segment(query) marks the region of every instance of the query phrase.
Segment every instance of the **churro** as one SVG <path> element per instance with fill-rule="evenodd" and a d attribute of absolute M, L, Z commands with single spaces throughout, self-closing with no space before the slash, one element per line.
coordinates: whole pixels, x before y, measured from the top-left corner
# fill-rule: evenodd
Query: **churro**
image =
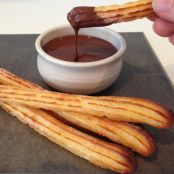
<path fill-rule="evenodd" d="M 112 121 L 106 118 L 101 118 L 97 117 L 87 114 L 86 115 L 78 113 L 68 112 L 60 112 L 56 111 L 60 116 L 76 125 L 92 131 L 98 134 L 106 137 L 112 140 L 113 141 L 128 147 L 144 156 L 149 156 L 154 153 L 156 148 L 156 144 L 154 140 L 149 133 L 148 133 L 143 129 L 138 126 L 136 126 L 132 124 L 120 122 Z M 0 83 L 12 86 L 21 87 L 19 88 L 23 87 L 40 89 L 42 88 L 33 83 L 25 80 L 3 69 L 0 69 Z"/>
<path fill-rule="evenodd" d="M 23 89 L 15 87 L 0 85 L 0 100 L 3 101 L 14 102 L 28 105 L 29 106 L 38 108 L 42 108 L 55 111 L 57 110 L 59 111 L 78 112 L 84 114 L 88 114 L 100 117 L 106 117 L 112 120 L 123 121 L 137 123 L 145 123 L 158 128 L 165 128 L 170 127 L 173 123 L 173 113 L 168 109 L 154 102 L 150 102 L 142 98 L 140 103 L 140 99 L 124 97 L 117 97 L 119 98 L 113 96 L 108 99 L 101 97 L 84 96 L 68 94 L 39 90 L 41 89 L 26 89 L 28 88 Z M 142 104 L 146 102 L 146 105 Z M 151 105 L 153 103 L 153 109 Z"/>
<path fill-rule="evenodd" d="M 129 123 L 113 121 L 106 118 L 101 118 L 87 114 L 86 115 L 78 113 L 68 112 L 57 112 L 60 116 L 76 125 L 94 132 L 98 134 L 106 137 L 115 142 L 123 145 L 127 147 L 132 149 L 132 150 L 141 154 L 142 155 L 147 157 L 152 155 L 156 150 L 156 143 L 154 139 L 151 135 L 142 128 Z"/>
<path fill-rule="evenodd" d="M 122 22 L 129 21 L 146 17 L 150 17 L 155 16 L 155 14 L 152 7 L 152 0 L 137 0 L 139 1 L 135 1 L 119 5 L 102 6 L 96 7 L 89 7 L 85 6 L 81 7 L 76 7 L 74 8 L 69 12 L 67 17 L 70 23 L 73 27 L 73 28 L 77 30 L 81 28 L 90 27 L 104 26 L 109 25 L 114 23 L 118 23 Z"/>
<path fill-rule="evenodd" d="M 51 141 L 57 144 L 75 154 L 80 157 L 85 159 L 98 166 L 115 171 L 121 173 L 130 173 L 134 170 L 135 166 L 135 161 L 131 153 L 127 150 L 122 147 L 115 144 L 108 143 L 98 139 L 90 136 L 75 129 L 62 123 L 56 119 L 45 112 L 38 109 L 31 108 L 20 105 L 3 102 L 0 101 L 0 107 L 1 107 L 12 115 L 15 116 L 24 123 L 27 124 L 36 131 L 42 135 L 46 137 Z"/>

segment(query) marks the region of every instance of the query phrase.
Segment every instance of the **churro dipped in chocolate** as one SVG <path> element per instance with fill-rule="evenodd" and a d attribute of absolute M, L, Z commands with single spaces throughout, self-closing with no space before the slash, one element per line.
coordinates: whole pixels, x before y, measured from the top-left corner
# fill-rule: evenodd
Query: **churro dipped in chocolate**
<path fill-rule="evenodd" d="M 145 17 L 150 17 L 155 16 L 155 14 L 152 7 L 152 0 L 139 0 L 135 2 L 130 2 L 125 4 L 119 5 L 115 5 L 96 7 L 76 7 L 74 8 L 69 12 L 67 17 L 70 23 L 75 30 L 79 30 L 80 28 L 91 27 L 106 26 L 114 23 L 118 23 L 138 19 Z"/>
<path fill-rule="evenodd" d="M 131 122 L 136 123 L 145 123 L 158 128 L 166 128 L 172 126 L 173 122 L 173 113 L 168 109 L 156 103 L 149 100 L 144 99 L 140 99 L 125 97 L 119 97 L 113 96 L 108 98 L 106 97 L 101 97 L 85 96 L 68 94 L 55 92 L 45 91 L 38 89 L 26 89 L 28 88 L 23 89 L 15 87 L 0 85 L 0 100 L 3 101 L 13 102 L 21 104 L 25 104 L 29 106 L 37 108 L 41 108 L 56 111 L 77 112 L 83 114 L 88 114 L 96 116 L 101 118 L 106 117 L 112 120 L 121 121 Z"/>
<path fill-rule="evenodd" d="M 86 114 L 82 114 L 75 112 L 61 112 L 57 111 L 58 115 L 60 116 L 76 125 L 94 132 L 98 134 L 106 137 L 115 142 L 123 145 L 130 148 L 134 151 L 139 153 L 144 156 L 148 156 L 152 155 L 155 151 L 156 147 L 156 144 L 154 140 L 150 134 L 143 129 L 138 126 L 133 125 L 133 124 L 114 121 L 112 121 L 106 118 L 102 118 L 96 117 L 92 115 Z M 41 89 L 40 87 L 35 84 L 25 80 L 3 69 L 0 69 L 0 83 L 12 86 L 30 88 Z"/>

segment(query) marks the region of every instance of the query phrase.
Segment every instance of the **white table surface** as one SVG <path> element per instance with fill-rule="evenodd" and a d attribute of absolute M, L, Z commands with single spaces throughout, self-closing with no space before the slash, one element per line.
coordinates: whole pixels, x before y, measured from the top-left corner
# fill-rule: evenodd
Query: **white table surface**
<path fill-rule="evenodd" d="M 40 33 L 44 31 L 50 27 L 55 26 L 62 25 L 67 23 L 66 15 L 69 10 L 75 6 L 84 5 L 106 5 L 116 3 L 123 3 L 129 0 L 100 0 L 96 1 L 92 0 L 64 0 L 63 2 L 60 0 L 0 0 L 0 34 L 31 34 Z M 109 27 L 119 32 L 144 32 L 148 40 L 167 73 L 173 84 L 174 84 L 174 46 L 170 44 L 166 38 L 162 38 L 158 36 L 153 32 L 152 27 L 152 22 L 146 19 L 141 20 L 137 20 L 137 21 L 118 24 L 115 24 Z"/>

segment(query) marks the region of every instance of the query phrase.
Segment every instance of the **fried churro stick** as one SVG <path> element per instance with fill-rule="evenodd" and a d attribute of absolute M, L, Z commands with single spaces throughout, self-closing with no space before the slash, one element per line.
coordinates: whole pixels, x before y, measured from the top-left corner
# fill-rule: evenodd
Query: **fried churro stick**
<path fill-rule="evenodd" d="M 131 173 L 135 168 L 135 160 L 131 153 L 126 149 L 120 146 L 102 141 L 96 138 L 90 136 L 75 129 L 62 123 L 47 113 L 39 109 L 36 109 L 25 106 L 0 101 L 0 106 L 5 110 L 26 124 L 27 124 L 35 130 L 46 137 L 53 142 L 61 146 L 75 154 L 87 160 L 96 165 L 104 168 L 109 169 L 122 173 Z M 35 87 L 40 88 L 40 87 L 34 84 L 31 84 L 26 81 L 21 79 L 16 76 L 11 74 L 6 71 L 1 69 L 0 71 L 9 75 L 7 79 L 1 78 L 0 81 L 8 85 L 10 84 L 16 85 L 16 81 L 19 86 Z M 22 86 L 20 82 L 22 82 Z"/>
<path fill-rule="evenodd" d="M 80 7 L 76 7 L 74 8 L 69 12 L 67 17 L 70 23 L 73 27 L 73 28 L 78 29 L 88 27 L 106 26 L 114 23 L 118 23 L 122 22 L 129 21 L 146 17 L 150 17 L 155 16 L 155 14 L 152 7 L 152 0 L 138 0 L 138 1 L 126 3 L 121 5 L 115 5 L 96 7 L 85 7 L 87 6 Z"/>
<path fill-rule="evenodd" d="M 57 112 L 60 116 L 69 121 L 83 128 L 85 128 L 94 132 L 98 134 L 106 137 L 115 142 L 123 145 L 130 148 L 134 151 L 137 152 L 146 157 L 151 156 L 156 150 L 156 143 L 150 134 L 140 127 L 129 123 L 112 121 L 106 118 L 100 118 L 95 116 L 80 114 L 81 113 L 65 112 Z"/>
<path fill-rule="evenodd" d="M 59 115 L 65 119 L 79 126 L 90 130 L 96 133 L 104 136 L 118 143 L 126 146 L 143 155 L 144 156 L 149 156 L 154 152 L 156 148 L 156 144 L 153 138 L 143 129 L 137 126 L 128 123 L 124 123 L 108 120 L 110 119 L 105 118 L 101 118 L 90 115 L 86 115 L 78 113 L 68 112 L 58 112 Z M 25 80 L 3 69 L 0 69 L 0 83 L 13 86 L 19 87 L 36 88 L 41 89 L 40 87 L 35 84 Z"/>
<path fill-rule="evenodd" d="M 80 157 L 85 159 L 98 166 L 115 171 L 121 173 L 130 173 L 134 170 L 135 166 L 135 161 L 131 153 L 127 150 L 122 147 L 115 144 L 108 143 L 88 135 L 62 123 L 56 119 L 45 112 L 38 109 L 31 108 L 20 105 L 3 102 L 0 101 L 0 107 L 1 107 L 12 115 L 15 116 L 24 123 L 27 124 L 36 131 L 42 135 L 46 137 L 51 141 L 57 144 L 75 154 Z"/>
<path fill-rule="evenodd" d="M 55 110 L 73 112 L 78 112 L 84 114 L 88 114 L 100 117 L 106 117 L 113 120 L 130 122 L 137 123 L 145 123 L 153 126 L 159 128 L 165 128 L 170 127 L 173 123 L 173 113 L 167 109 L 163 107 L 158 104 L 153 103 L 154 108 L 151 107 L 152 102 L 149 102 L 149 100 L 141 99 L 142 105 L 139 99 L 133 98 L 133 102 L 131 102 L 131 98 L 123 97 L 111 97 L 107 100 L 101 97 L 82 96 L 78 95 L 66 94 L 62 93 L 45 91 L 38 89 L 21 89 L 14 87 L 0 85 L 0 100 L 4 101 L 8 101 L 15 102 L 38 108 L 42 108 L 50 110 Z M 147 104 L 145 105 L 143 104 L 143 100 Z M 165 112 L 160 112 L 163 110 Z M 158 109 L 160 106 L 160 110 Z"/>

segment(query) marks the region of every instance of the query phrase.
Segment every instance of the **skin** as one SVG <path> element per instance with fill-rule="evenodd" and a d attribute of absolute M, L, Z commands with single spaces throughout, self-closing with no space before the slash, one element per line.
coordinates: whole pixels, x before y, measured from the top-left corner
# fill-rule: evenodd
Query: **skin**
<path fill-rule="evenodd" d="M 156 13 L 157 13 L 158 17 L 157 17 L 153 19 L 154 23 L 153 27 L 155 32 L 159 35 L 163 37 L 168 37 L 170 42 L 174 45 L 174 0 L 153 0 L 153 8 Z"/>

